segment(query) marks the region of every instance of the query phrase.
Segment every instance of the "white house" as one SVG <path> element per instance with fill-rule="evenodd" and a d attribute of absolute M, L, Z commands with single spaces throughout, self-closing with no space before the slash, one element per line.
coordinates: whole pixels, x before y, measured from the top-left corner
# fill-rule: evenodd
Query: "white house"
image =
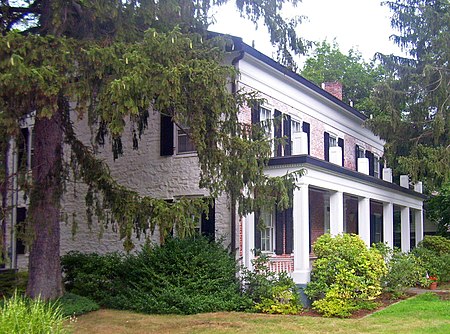
<path fill-rule="evenodd" d="M 267 130 L 269 137 L 287 137 L 287 145 L 274 147 L 274 154 L 265 172 L 270 176 L 277 176 L 303 168 L 307 174 L 300 178 L 293 194 L 293 207 L 282 212 L 258 212 L 241 218 L 231 213 L 229 201 L 226 195 L 217 198 L 209 216 L 203 218 L 198 227 L 201 232 L 224 240 L 226 245 L 236 250 L 237 257 L 249 268 L 256 248 L 270 256 L 273 271 L 288 271 L 298 285 L 308 283 L 313 255 L 311 247 L 317 237 L 327 232 L 334 234 L 345 232 L 359 234 L 368 246 L 374 242 L 381 241 L 407 251 L 423 238 L 423 196 L 420 183 L 411 188 L 407 176 L 401 176 L 399 185 L 392 182 L 392 171 L 383 164 L 383 141 L 364 126 L 365 115 L 342 102 L 342 87 L 337 83 L 329 83 L 320 88 L 237 39 L 233 39 L 235 43 L 235 51 L 230 61 L 241 72 L 234 88 L 257 91 L 266 102 L 256 108 L 242 110 L 240 117 L 241 122 L 259 122 L 276 118 L 283 121 L 271 123 Z M 195 149 L 186 134 L 175 126 L 170 119 L 150 109 L 149 126 L 137 150 L 132 150 L 133 134 L 131 128 L 125 131 L 122 142 L 127 154 L 114 162 L 108 146 L 100 150 L 99 157 L 107 161 L 113 174 L 119 182 L 145 195 L 174 200 L 182 196 L 208 196 L 207 192 L 198 187 L 199 171 Z M 61 254 L 73 250 L 107 252 L 121 249 L 122 244 L 115 233 L 98 224 L 86 225 L 84 201 L 85 185 L 68 183 L 62 206 L 67 218 L 61 225 Z M 16 185 L 7 196 L 8 205 L 13 208 L 3 223 L 6 227 L 3 232 L 9 251 L 7 267 L 24 268 L 27 262 L 27 251 L 17 239 L 15 226 L 25 219 L 28 202 Z M 19 143 L 12 140 L 8 163 L 9 171 L 17 170 L 20 161 L 26 161 L 28 169 L 32 162 L 32 115 L 23 125 L 24 140 Z M 76 123 L 76 133 L 89 145 L 92 135 L 86 121 L 81 120 Z M 256 222 L 263 215 L 266 227 L 262 230 L 256 229 Z M 151 239 L 158 241 L 158 231 Z M 28 159 L 19 158 L 26 153 Z"/>

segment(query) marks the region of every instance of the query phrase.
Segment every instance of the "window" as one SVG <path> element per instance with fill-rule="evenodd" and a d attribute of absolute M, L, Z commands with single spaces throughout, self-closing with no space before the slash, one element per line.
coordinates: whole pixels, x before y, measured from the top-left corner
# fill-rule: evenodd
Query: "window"
<path fill-rule="evenodd" d="M 356 158 L 365 158 L 365 152 L 364 148 L 361 147 L 357 145 L 356 148 Z"/>
<path fill-rule="evenodd" d="M 299 133 L 303 132 L 302 131 L 302 126 L 300 121 L 292 120 L 291 123 L 291 128 L 292 134 Z"/>
<path fill-rule="evenodd" d="M 374 164 L 374 177 L 380 178 L 380 158 L 376 155 L 374 155 L 374 160 L 373 158 L 374 162 L 373 162 Z"/>
<path fill-rule="evenodd" d="M 331 134 L 329 136 L 329 147 L 336 147 L 337 145 L 337 137 L 335 135 Z"/>
<path fill-rule="evenodd" d="M 262 220 L 262 223 L 264 227 L 261 231 L 260 251 L 264 252 L 273 252 L 274 248 L 274 224 L 273 213 L 267 212 L 263 212 L 260 216 L 260 220 Z"/>
<path fill-rule="evenodd" d="M 272 138 L 272 114 L 271 110 L 264 107 L 260 107 L 260 121 L 262 125 L 265 129 L 266 134 L 268 138 Z"/>
<path fill-rule="evenodd" d="M 180 127 L 176 126 L 177 132 L 177 146 L 176 144 L 177 150 L 177 154 L 184 154 L 189 153 L 196 152 L 196 149 L 194 144 L 192 140 L 189 135 L 189 128 L 187 127 Z"/>

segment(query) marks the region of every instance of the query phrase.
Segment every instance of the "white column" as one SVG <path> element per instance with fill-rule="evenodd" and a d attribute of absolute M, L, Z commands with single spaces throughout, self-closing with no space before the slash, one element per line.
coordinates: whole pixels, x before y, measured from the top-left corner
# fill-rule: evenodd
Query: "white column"
<path fill-rule="evenodd" d="M 415 225 L 416 247 L 418 243 L 423 240 L 423 210 L 414 210 L 415 218 L 414 216 L 415 221 Z"/>
<path fill-rule="evenodd" d="M 360 238 L 365 242 L 368 247 L 370 246 L 370 199 L 368 198 L 359 198 L 358 203 L 358 229 Z"/>
<path fill-rule="evenodd" d="M 401 210 L 401 248 L 402 252 L 409 252 L 410 250 L 410 216 L 409 207 L 402 207 Z"/>
<path fill-rule="evenodd" d="M 254 246 L 255 216 L 253 212 L 244 217 L 243 233 L 244 237 L 243 244 L 244 250 L 243 254 L 244 260 L 244 264 L 249 270 L 253 270 L 251 261 L 253 260 L 254 256 L 254 250 L 255 244 Z"/>
<path fill-rule="evenodd" d="M 338 234 L 343 233 L 344 219 L 344 213 L 343 206 L 344 208 L 343 196 L 343 192 L 332 192 L 330 195 L 330 234 L 334 236 Z"/>
<path fill-rule="evenodd" d="M 308 185 L 304 184 L 300 184 L 299 189 L 294 189 L 293 200 L 293 242 L 294 264 L 294 270 L 292 274 L 292 278 L 296 284 L 305 284 L 309 282 L 310 276 L 309 247 L 310 243 L 309 228 L 309 192 Z"/>
<path fill-rule="evenodd" d="M 393 248 L 393 203 L 383 203 L 383 242 L 387 244 L 390 248 Z"/>

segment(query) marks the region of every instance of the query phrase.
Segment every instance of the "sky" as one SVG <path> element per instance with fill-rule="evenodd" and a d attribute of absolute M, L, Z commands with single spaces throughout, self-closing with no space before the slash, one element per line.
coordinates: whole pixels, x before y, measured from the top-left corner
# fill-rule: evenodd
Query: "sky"
<path fill-rule="evenodd" d="M 304 0 L 294 8 L 288 7 L 282 12 L 287 18 L 296 15 L 304 15 L 308 18 L 297 27 L 297 32 L 301 37 L 313 41 L 321 41 L 326 40 L 331 43 L 335 38 L 341 50 L 344 54 L 351 48 L 359 50 L 366 61 L 370 60 L 377 51 L 386 54 L 394 53 L 400 55 L 401 51 L 388 37 L 396 32 L 390 27 L 390 10 L 385 6 L 381 6 L 380 0 Z M 217 9 L 214 15 L 217 22 L 211 26 L 210 30 L 242 37 L 245 43 L 251 45 L 254 40 L 255 48 L 269 56 L 275 56 L 274 50 L 270 44 L 266 28 L 261 23 L 256 30 L 253 24 L 240 18 L 233 4 L 229 4 Z M 301 64 L 306 58 L 302 57 L 297 61 Z"/>

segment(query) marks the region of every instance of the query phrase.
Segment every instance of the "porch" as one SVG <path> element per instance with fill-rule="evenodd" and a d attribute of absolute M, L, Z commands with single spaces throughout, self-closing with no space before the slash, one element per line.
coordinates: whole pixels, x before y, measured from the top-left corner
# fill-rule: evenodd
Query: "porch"
<path fill-rule="evenodd" d="M 313 256 L 312 245 L 319 236 L 325 233 L 336 235 L 340 233 L 357 233 L 368 246 L 376 242 L 383 242 L 391 247 L 396 246 L 407 252 L 423 239 L 423 201 L 425 196 L 417 191 L 411 190 L 407 184 L 400 186 L 391 182 L 357 172 L 308 156 L 291 156 L 272 159 L 266 174 L 273 176 L 279 176 L 302 168 L 306 169 L 306 175 L 299 179 L 293 194 L 293 207 L 280 214 L 276 213 L 264 220 L 269 222 L 265 229 L 259 233 L 255 226 L 255 214 L 247 215 L 242 221 L 241 245 L 243 262 L 246 267 L 251 268 L 251 261 L 254 257 L 254 250 L 259 249 L 269 255 L 271 269 L 276 272 L 289 272 L 296 283 L 302 285 L 309 281 Z"/>

